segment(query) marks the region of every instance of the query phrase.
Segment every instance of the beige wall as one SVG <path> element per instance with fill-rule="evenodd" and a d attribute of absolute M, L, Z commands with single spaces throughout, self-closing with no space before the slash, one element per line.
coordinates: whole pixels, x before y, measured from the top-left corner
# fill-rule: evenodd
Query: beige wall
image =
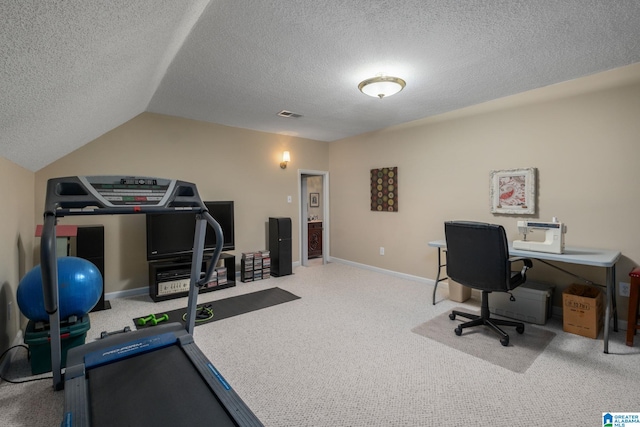
<path fill-rule="evenodd" d="M 538 171 L 538 209 L 533 218 L 548 220 L 555 215 L 568 225 L 567 245 L 618 249 L 624 254 L 617 271 L 617 281 L 627 281 L 629 268 L 640 263 L 640 247 L 636 241 L 640 225 L 633 214 L 640 206 L 635 189 L 640 173 L 637 167 L 640 106 L 640 66 L 636 65 L 541 89 L 439 116 L 331 143 L 327 143 L 239 129 L 161 115 L 144 113 L 35 174 L 35 209 L 38 222 L 43 208 L 45 181 L 54 176 L 98 174 L 131 174 L 173 177 L 197 183 L 203 199 L 236 200 L 236 253 L 265 248 L 266 221 L 269 216 L 289 216 L 293 221 L 294 261 L 298 261 L 298 195 L 297 169 L 330 171 L 331 229 L 330 256 L 433 280 L 436 274 L 436 252 L 426 242 L 443 237 L 443 222 L 453 218 L 503 223 L 512 239 L 517 238 L 516 216 L 491 214 L 489 208 L 489 171 L 534 166 Z M 106 227 L 106 292 L 139 288 L 147 285 L 144 217 L 125 217 L 82 217 L 62 219 L 62 223 L 103 223 Z M 369 169 L 386 166 L 399 166 L 399 213 L 378 213 L 369 211 Z M 576 280 L 537 264 L 532 277 L 564 286 Z M 571 270 L 602 284 L 605 278 L 599 269 L 584 267 Z M 278 167 L 282 150 L 291 150 L 292 161 L 285 171 Z M 626 313 L 626 298 L 620 304 L 622 313 Z M 379 246 L 385 247 L 385 256 L 379 256 Z M 287 195 L 293 195 L 293 204 L 286 203 Z M 556 292 L 555 305 L 559 305 L 560 292 Z"/>
<path fill-rule="evenodd" d="M 437 251 L 427 246 L 428 241 L 444 238 L 443 221 L 448 220 L 474 220 L 504 224 L 510 239 L 518 238 L 516 223 L 518 216 L 491 214 L 489 201 L 489 178 L 491 170 L 536 167 L 538 172 L 537 214 L 529 218 L 548 220 L 555 216 L 567 224 L 566 245 L 616 249 L 624 254 L 617 270 L 617 281 L 627 281 L 631 267 L 640 263 L 640 231 L 638 185 L 640 181 L 640 67 L 635 66 L 519 95 L 461 111 L 331 143 L 330 149 L 331 193 L 331 256 L 430 279 L 435 278 L 437 269 Z M 399 213 L 371 212 L 369 202 L 369 169 L 398 165 Z M 535 279 L 566 285 L 576 280 L 563 274 L 558 275 L 538 263 L 530 275 Z M 597 268 L 571 269 L 603 284 L 605 275 Z M 621 300 L 622 311 L 626 313 L 627 298 Z M 560 292 L 556 292 L 555 305 L 560 305 Z M 380 246 L 385 247 L 385 256 L 378 255 Z M 615 87 L 616 79 L 623 83 L 623 87 Z"/>
<path fill-rule="evenodd" d="M 35 231 L 33 205 L 34 174 L 27 170 L 5 159 L 0 156 L 0 180 L 3 184 L 0 188 L 0 198 L 3 202 L 0 227 L 0 353 L 6 350 L 11 344 L 19 330 L 27 322 L 20 315 L 16 300 L 16 292 L 20 280 L 33 266 L 32 254 Z M 7 316 L 7 305 L 11 303 L 11 314 Z"/>
<path fill-rule="evenodd" d="M 261 250 L 267 248 L 266 225 L 270 216 L 292 217 L 293 227 L 293 255 L 296 262 L 298 253 L 298 169 L 328 170 L 328 150 L 327 143 L 293 137 L 246 130 L 150 113 L 144 113 L 36 173 L 36 189 L 35 208 L 37 213 L 43 210 L 46 181 L 51 177 L 81 175 L 131 175 L 173 178 L 196 183 L 203 200 L 235 200 L 235 232 L 237 263 L 241 252 Z M 60 220 L 61 224 L 105 224 L 105 279 L 106 293 L 148 286 L 148 265 L 146 261 L 146 240 L 144 215 L 120 216 L 67 217 Z M 285 170 L 279 167 L 284 149 L 291 151 L 291 161 Z M 287 203 L 287 195 L 292 195 L 292 203 Z"/>

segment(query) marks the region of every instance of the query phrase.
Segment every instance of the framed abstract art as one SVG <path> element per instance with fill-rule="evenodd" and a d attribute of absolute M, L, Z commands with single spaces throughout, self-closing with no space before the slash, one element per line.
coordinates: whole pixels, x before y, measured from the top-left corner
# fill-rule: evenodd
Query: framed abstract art
<path fill-rule="evenodd" d="M 370 174 L 371 196 L 371 210 L 383 212 L 398 212 L 398 167 L 384 167 L 386 168 L 371 169 Z"/>

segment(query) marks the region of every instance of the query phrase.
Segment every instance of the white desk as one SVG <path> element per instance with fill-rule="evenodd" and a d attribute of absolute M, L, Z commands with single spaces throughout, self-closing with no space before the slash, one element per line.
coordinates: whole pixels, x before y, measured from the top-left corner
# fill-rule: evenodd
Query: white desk
<path fill-rule="evenodd" d="M 553 261 L 565 263 L 601 267 L 606 269 L 606 298 L 604 326 L 604 353 L 608 353 L 608 342 L 611 316 L 613 315 L 614 323 L 614 331 L 618 331 L 618 324 L 615 291 L 615 265 L 622 254 L 618 251 L 598 249 L 570 247 L 566 247 L 564 254 L 558 254 L 530 251 L 515 249 L 510 244 L 509 249 L 509 255 L 534 259 L 556 268 L 560 268 L 546 262 Z M 441 278 L 442 268 L 446 266 L 442 261 L 441 254 L 443 250 L 446 250 L 446 240 L 437 240 L 427 243 L 431 247 L 438 248 L 438 271 L 434 287 L 433 298 L 433 304 L 435 304 L 436 289 L 439 282 L 447 279 L 443 274 Z"/>

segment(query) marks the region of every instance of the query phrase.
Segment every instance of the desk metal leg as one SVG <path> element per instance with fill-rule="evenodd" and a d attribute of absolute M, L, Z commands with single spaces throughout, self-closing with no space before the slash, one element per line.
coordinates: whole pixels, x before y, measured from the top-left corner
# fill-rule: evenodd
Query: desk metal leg
<path fill-rule="evenodd" d="M 606 280 L 607 284 L 606 289 L 606 301 L 604 325 L 604 353 L 609 353 L 608 348 L 609 332 L 611 315 L 613 315 L 614 323 L 614 331 L 618 331 L 617 307 L 615 291 L 615 266 L 607 268 L 606 275 Z"/>
<path fill-rule="evenodd" d="M 446 280 L 449 278 L 447 277 L 440 277 L 442 269 L 447 264 L 443 264 L 441 256 L 442 256 L 442 252 L 447 250 L 441 249 L 443 248 L 438 248 L 438 270 L 433 292 L 432 301 L 432 305 L 436 305 L 436 295 L 437 287 L 440 281 Z"/>

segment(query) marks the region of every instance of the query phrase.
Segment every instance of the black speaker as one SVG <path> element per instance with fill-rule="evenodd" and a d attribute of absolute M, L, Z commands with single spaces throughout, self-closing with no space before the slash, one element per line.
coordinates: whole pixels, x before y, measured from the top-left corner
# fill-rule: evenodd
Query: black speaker
<path fill-rule="evenodd" d="M 271 259 L 271 276 L 277 276 L 292 275 L 292 260 L 291 219 L 283 217 L 269 217 L 269 247 Z"/>
<path fill-rule="evenodd" d="M 103 289 L 100 299 L 92 311 L 98 311 L 112 308 L 110 303 L 105 300 L 105 291 L 104 280 L 105 276 L 104 261 L 104 226 L 78 226 L 76 240 L 76 256 L 87 260 L 93 263 L 99 270 L 103 278 Z"/>

